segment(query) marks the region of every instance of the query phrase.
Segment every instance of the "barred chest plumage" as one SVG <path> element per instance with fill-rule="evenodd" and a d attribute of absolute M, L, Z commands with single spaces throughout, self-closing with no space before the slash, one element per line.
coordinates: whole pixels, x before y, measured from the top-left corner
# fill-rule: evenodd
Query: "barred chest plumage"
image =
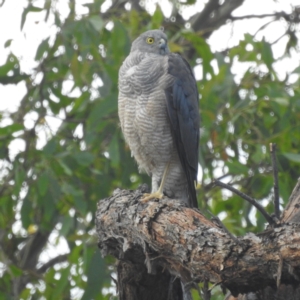
<path fill-rule="evenodd" d="M 153 169 L 161 165 L 165 165 L 170 159 L 174 151 L 174 144 L 170 128 L 166 105 L 166 98 L 164 89 L 172 83 L 173 78 L 170 76 L 164 76 L 167 72 L 167 57 L 153 54 L 146 54 L 134 52 L 125 60 L 120 70 L 119 81 L 119 116 L 123 133 L 127 143 L 129 144 L 132 154 L 138 162 L 140 169 L 144 169 L 148 173 L 152 174 Z"/>

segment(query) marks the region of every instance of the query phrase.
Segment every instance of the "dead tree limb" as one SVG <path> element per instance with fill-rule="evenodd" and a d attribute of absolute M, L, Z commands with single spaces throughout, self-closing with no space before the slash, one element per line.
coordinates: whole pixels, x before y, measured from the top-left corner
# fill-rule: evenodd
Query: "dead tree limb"
<path fill-rule="evenodd" d="M 223 229 L 206 218 L 197 210 L 183 207 L 178 201 L 166 198 L 157 202 L 151 201 L 146 204 L 142 204 L 138 201 L 142 195 L 141 191 L 116 190 L 113 196 L 99 202 L 96 219 L 99 245 L 103 255 L 110 254 L 128 263 L 138 263 L 146 266 L 148 274 L 163 274 L 165 270 L 178 277 L 186 284 L 209 281 L 216 284 L 221 284 L 230 290 L 233 295 L 242 294 L 261 290 L 268 286 L 276 287 L 278 268 L 282 263 L 281 283 L 299 285 L 300 259 L 300 224 L 282 224 L 275 228 L 270 228 L 258 235 L 251 234 L 238 238 L 238 242 L 230 237 Z M 148 297 L 139 299 L 152 299 Z"/>
<path fill-rule="evenodd" d="M 272 218 L 266 211 L 262 206 L 262 205 L 255 200 L 255 199 L 236 189 L 232 186 L 228 184 L 226 184 L 218 180 L 214 180 L 214 184 L 217 186 L 219 186 L 229 190 L 236 194 L 247 201 L 252 205 L 257 208 L 257 210 L 261 212 L 261 213 L 268 222 L 271 225 L 275 224 L 275 222 Z"/>

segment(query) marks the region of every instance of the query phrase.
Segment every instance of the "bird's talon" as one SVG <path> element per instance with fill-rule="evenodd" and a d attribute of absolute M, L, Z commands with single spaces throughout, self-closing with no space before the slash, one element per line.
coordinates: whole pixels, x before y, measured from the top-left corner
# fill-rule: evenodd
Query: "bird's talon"
<path fill-rule="evenodd" d="M 160 192 L 159 191 L 152 193 L 148 194 L 150 193 L 146 193 L 142 196 L 144 197 L 139 201 L 142 203 L 146 203 L 152 199 L 162 199 L 164 195 Z"/>

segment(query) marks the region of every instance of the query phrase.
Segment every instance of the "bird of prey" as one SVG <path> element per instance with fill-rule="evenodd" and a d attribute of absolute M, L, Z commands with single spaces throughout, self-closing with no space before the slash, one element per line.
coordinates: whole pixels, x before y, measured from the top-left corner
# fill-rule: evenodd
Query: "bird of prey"
<path fill-rule="evenodd" d="M 146 171 L 152 177 L 152 193 L 144 195 L 144 201 L 154 198 L 161 198 L 165 195 L 180 200 L 190 207 L 197 207 L 197 200 L 195 187 L 197 179 L 198 163 L 199 123 L 198 91 L 193 73 L 189 64 L 181 55 L 169 52 L 167 37 L 162 30 L 151 30 L 142 34 L 133 41 L 130 53 L 123 63 L 119 71 L 119 86 L 118 109 L 121 126 L 125 139 L 129 146 L 133 155 L 137 162 L 140 170 Z"/>

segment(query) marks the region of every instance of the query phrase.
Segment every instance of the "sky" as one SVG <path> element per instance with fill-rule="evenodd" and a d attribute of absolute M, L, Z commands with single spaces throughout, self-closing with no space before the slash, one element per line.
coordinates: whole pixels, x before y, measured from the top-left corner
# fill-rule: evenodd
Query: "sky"
<path fill-rule="evenodd" d="M 4 64 L 9 53 L 11 51 L 20 59 L 21 69 L 25 73 L 33 74 L 36 64 L 34 60 L 35 53 L 38 46 L 43 39 L 54 36 L 57 30 L 53 23 L 53 17 L 50 17 L 47 23 L 44 22 L 44 13 L 30 13 L 27 18 L 23 30 L 20 30 L 21 15 L 24 9 L 27 5 L 27 0 L 18 0 L 18 5 L 13 0 L 6 0 L 4 4 L 0 9 L 0 66 Z M 226 24 L 212 34 L 208 41 L 213 51 L 220 51 L 238 44 L 239 40 L 242 40 L 245 33 L 254 34 L 264 24 L 271 20 L 269 17 L 262 19 L 250 19 Z M 283 10 L 289 13 L 291 10 L 291 5 L 299 4 L 299 0 L 281 0 L 276 1 L 270 0 L 245 0 L 244 4 L 239 8 L 234 11 L 233 15 L 236 16 L 269 14 L 275 11 L 279 11 Z M 0 112 L 12 112 L 17 110 L 20 102 L 26 91 L 25 83 L 20 83 L 16 85 L 0 85 Z M 261 32 L 257 34 L 256 38 L 260 40 L 264 37 L 269 42 L 273 42 L 284 33 L 285 25 L 284 21 L 279 21 L 267 27 Z M 277 62 L 275 67 L 281 78 L 285 78 L 285 73 L 294 69 L 299 65 L 300 59 L 300 53 L 294 52 L 290 58 L 285 58 Z M 42 261 L 45 261 L 54 256 L 68 252 L 66 244 L 62 239 L 59 243 L 59 247 L 55 246 L 57 236 L 54 232 L 50 239 L 50 243 L 48 249 L 43 254 Z M 146 8 L 150 11 L 154 11 L 157 3 L 161 6 L 166 15 L 170 14 L 170 5 L 168 1 L 164 0 L 158 1 L 152 0 L 147 2 Z M 206 1 L 198 0 L 195 4 L 183 11 L 183 17 L 187 19 L 196 12 L 201 11 Z M 24 150 L 24 143 L 19 139 L 17 139 L 9 145 L 10 153 L 12 158 L 20 151 Z M 284 38 L 272 46 L 275 59 L 282 56 L 286 40 Z M 67 15 L 68 11 L 68 0 L 61 0 L 56 2 L 60 9 L 62 17 Z M 237 80 L 246 70 L 248 66 L 238 63 L 233 67 L 233 71 L 237 76 Z M 81 5 L 90 1 L 82 0 L 77 0 L 76 12 L 83 15 L 87 10 Z M 55 133 L 61 122 L 54 118 L 48 117 L 48 123 Z M 28 129 L 32 125 L 35 118 L 34 114 L 26 116 L 25 125 Z M 39 148 L 46 143 L 47 136 L 41 132 Z M 5 118 L 0 123 L 0 127 L 7 125 L 11 122 L 9 118 Z M 110 5 L 111 0 L 106 0 L 102 8 L 104 11 Z M 9 48 L 4 48 L 5 42 L 11 39 L 13 40 Z M 33 5 L 37 6 L 41 5 L 45 2 L 41 0 L 36 0 Z M 21 224 L 15 223 L 15 230 L 19 230 Z M 197 69 L 195 71 L 198 78 Z"/>

